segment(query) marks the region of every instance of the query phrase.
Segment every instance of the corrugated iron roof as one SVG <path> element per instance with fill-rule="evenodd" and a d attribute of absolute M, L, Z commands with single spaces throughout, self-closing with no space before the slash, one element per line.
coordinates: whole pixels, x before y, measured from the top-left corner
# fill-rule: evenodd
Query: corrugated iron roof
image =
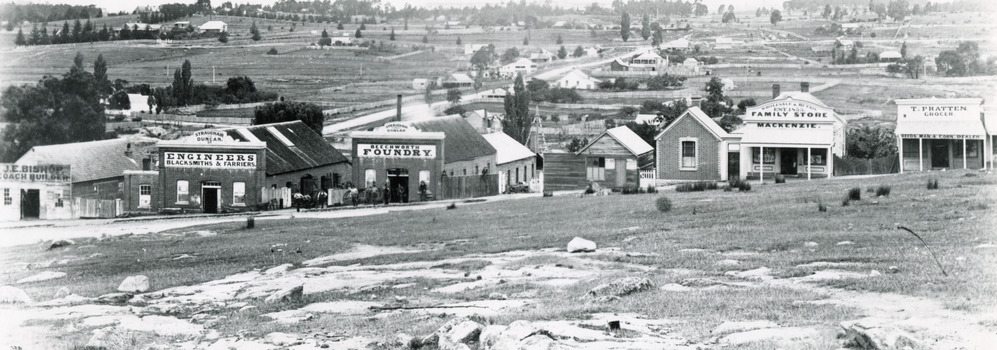
<path fill-rule="evenodd" d="M 319 134 L 300 121 L 259 125 L 240 128 L 228 129 L 224 131 L 235 140 L 244 141 L 255 141 L 243 134 L 248 132 L 260 141 L 266 142 L 266 174 L 271 175 L 291 172 L 349 161 L 344 155 L 333 147 Z M 275 132 L 284 137 L 291 144 L 286 144 Z"/>
<path fill-rule="evenodd" d="M 484 138 L 465 120 L 459 115 L 429 118 L 410 121 L 411 125 L 422 131 L 433 132 L 442 132 L 446 135 L 444 143 L 445 151 L 444 159 L 445 163 L 470 160 L 485 156 L 496 154 L 496 149 Z"/>
<path fill-rule="evenodd" d="M 496 132 L 482 135 L 496 150 L 496 164 L 503 164 L 535 156 L 535 154 L 528 148 L 506 134 L 502 132 Z"/>
<path fill-rule="evenodd" d="M 16 163 L 30 165 L 57 164 L 69 164 L 73 183 L 111 178 L 121 176 L 125 170 L 142 170 L 142 159 L 155 152 L 158 139 L 143 137 L 128 137 L 115 139 L 44 146 L 35 146 L 19 159 Z M 130 149 L 131 154 L 125 154 Z"/>

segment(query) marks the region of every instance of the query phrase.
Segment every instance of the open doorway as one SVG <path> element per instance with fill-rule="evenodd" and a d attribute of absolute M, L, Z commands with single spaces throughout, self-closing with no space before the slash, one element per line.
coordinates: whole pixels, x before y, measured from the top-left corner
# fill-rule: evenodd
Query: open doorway
<path fill-rule="evenodd" d="M 202 184 L 202 207 L 204 213 L 218 213 L 220 205 L 220 190 L 221 188 L 220 183 L 214 182 L 206 182 Z"/>
<path fill-rule="evenodd" d="M 931 153 L 931 168 L 950 168 L 949 144 L 949 140 L 932 140 L 930 149 Z"/>
<path fill-rule="evenodd" d="M 797 175 L 797 153 L 798 153 L 796 149 L 792 149 L 782 148 L 780 154 L 780 173 L 784 175 Z"/>
<path fill-rule="evenodd" d="M 395 203 L 408 203 L 409 185 L 409 175 L 407 169 L 399 168 L 394 168 L 392 169 L 387 169 L 387 178 L 390 189 L 390 202 Z"/>
<path fill-rule="evenodd" d="M 21 189 L 21 217 L 25 219 L 36 219 L 40 217 L 40 190 L 36 189 Z"/>
<path fill-rule="evenodd" d="M 727 161 L 728 163 L 728 179 L 732 180 L 739 179 L 740 173 L 740 152 L 729 152 Z"/>

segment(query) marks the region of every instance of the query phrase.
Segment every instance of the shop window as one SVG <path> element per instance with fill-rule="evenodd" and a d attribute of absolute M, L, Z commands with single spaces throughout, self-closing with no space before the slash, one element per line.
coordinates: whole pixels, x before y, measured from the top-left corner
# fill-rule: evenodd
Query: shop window
<path fill-rule="evenodd" d="M 586 180 L 591 181 L 604 181 L 605 177 L 606 159 L 603 157 L 596 157 L 592 158 L 587 158 Z"/>
<path fill-rule="evenodd" d="M 176 200 L 177 204 L 188 204 L 190 199 L 189 194 L 189 184 L 187 180 L 178 180 L 176 188 L 177 194 L 177 198 Z"/>
<path fill-rule="evenodd" d="M 245 182 L 233 182 L 233 205 L 245 205 Z"/>
<path fill-rule="evenodd" d="M 775 148 L 764 148 L 764 164 L 775 164 Z M 752 150 L 752 164 L 759 164 L 759 148 L 755 147 Z"/>
<path fill-rule="evenodd" d="M 474 174 L 476 175 L 480 174 L 480 170 L 478 165 L 475 165 L 475 167 Z"/>
<path fill-rule="evenodd" d="M 139 185 L 139 199 L 138 208 L 146 208 L 150 207 L 151 201 L 151 185 Z"/>
<path fill-rule="evenodd" d="M 681 153 L 681 157 L 680 170 L 696 170 L 698 164 L 697 143 L 698 142 L 694 139 L 690 140 L 680 140 Z"/>
<path fill-rule="evenodd" d="M 903 139 L 903 152 L 904 158 L 914 158 L 918 157 L 919 153 L 919 149 L 918 142 L 920 140 L 914 139 Z"/>
<path fill-rule="evenodd" d="M 466 176 L 467 174 L 467 169 L 465 168 L 466 169 L 462 169 L 462 175 Z"/>
<path fill-rule="evenodd" d="M 978 151 L 977 142 L 974 140 L 967 140 L 965 145 L 966 149 L 966 157 L 971 158 L 978 157 Z M 962 157 L 963 150 L 961 142 L 956 142 L 957 143 L 953 148 L 954 153 L 954 157 Z"/>
<path fill-rule="evenodd" d="M 810 153 L 812 158 L 812 165 L 827 165 L 827 149 L 811 149 Z"/>
<path fill-rule="evenodd" d="M 515 175 L 515 183 L 519 183 L 520 181 L 520 171 L 518 167 L 514 170 L 516 170 Z"/>
<path fill-rule="evenodd" d="M 4 188 L 3 191 L 3 195 L 4 205 L 12 205 L 12 198 L 10 192 L 10 188 Z"/>
<path fill-rule="evenodd" d="M 369 186 L 377 183 L 376 180 L 376 170 L 374 169 L 366 169 L 364 178 L 365 180 L 365 186 Z"/>

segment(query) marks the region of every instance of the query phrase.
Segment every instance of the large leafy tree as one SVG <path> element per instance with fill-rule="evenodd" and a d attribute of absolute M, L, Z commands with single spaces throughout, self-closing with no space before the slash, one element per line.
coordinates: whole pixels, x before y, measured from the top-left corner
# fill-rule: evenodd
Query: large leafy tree
<path fill-rule="evenodd" d="M 277 102 L 258 107 L 254 111 L 254 117 L 253 124 L 256 125 L 276 123 L 300 120 L 321 135 L 324 121 L 324 114 L 319 106 L 311 103 L 299 102 Z"/>
<path fill-rule="evenodd" d="M 490 45 L 481 48 L 474 53 L 470 61 L 473 66 L 479 70 L 486 70 L 489 66 L 494 60 L 496 55 L 494 51 L 494 45 Z"/>
<path fill-rule="evenodd" d="M 505 50 L 502 55 L 500 59 L 501 63 L 506 64 L 510 63 L 514 61 L 519 58 L 520 54 L 519 50 L 515 47 L 512 47 Z"/>
<path fill-rule="evenodd" d="M 514 95 L 507 94 L 504 99 L 505 118 L 501 120 L 504 134 L 505 133 L 517 141 L 525 145 L 530 133 L 533 119 L 529 112 L 530 93 L 526 88 L 522 75 L 520 73 L 516 78 L 513 89 Z"/>
<path fill-rule="evenodd" d="M 892 131 L 876 128 L 867 125 L 863 127 L 860 127 L 849 130 L 847 134 L 847 152 L 849 156 L 868 159 L 897 155 L 897 149 L 896 138 Z"/>
<path fill-rule="evenodd" d="M 628 41 L 630 36 L 631 26 L 630 16 L 627 12 L 623 12 L 621 19 L 621 36 L 624 42 Z"/>
<path fill-rule="evenodd" d="M 34 146 L 97 140 L 102 139 L 105 133 L 105 118 L 97 82 L 93 75 L 84 69 L 82 55 L 78 53 L 70 70 L 62 78 L 47 76 L 34 85 L 16 86 L 8 87 L 0 98 L 2 119 L 12 124 L 3 129 L 3 135 L 0 139 L 0 161 L 11 162 L 17 159 Z"/>
<path fill-rule="evenodd" d="M 782 21 L 782 16 L 780 11 L 779 10 L 775 10 L 771 12 L 770 17 L 770 21 L 773 26 L 777 25 L 779 23 L 778 22 Z"/>

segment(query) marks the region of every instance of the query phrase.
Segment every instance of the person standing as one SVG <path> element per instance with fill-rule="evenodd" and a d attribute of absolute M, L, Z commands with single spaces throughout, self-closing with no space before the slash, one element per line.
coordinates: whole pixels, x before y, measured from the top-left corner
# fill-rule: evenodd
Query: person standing
<path fill-rule="evenodd" d="M 399 197 L 399 202 L 402 203 L 406 203 L 407 201 L 406 194 L 407 196 L 406 191 L 402 184 L 399 184 L 397 188 L 397 192 Z"/>
<path fill-rule="evenodd" d="M 384 184 L 382 191 L 382 197 L 384 205 L 386 206 L 389 204 L 391 197 L 389 182 L 387 180 Z"/>

